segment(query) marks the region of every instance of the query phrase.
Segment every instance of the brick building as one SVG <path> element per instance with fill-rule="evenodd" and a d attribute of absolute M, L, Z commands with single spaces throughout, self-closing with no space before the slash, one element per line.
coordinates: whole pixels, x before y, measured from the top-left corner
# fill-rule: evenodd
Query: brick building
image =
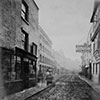
<path fill-rule="evenodd" d="M 36 83 L 36 76 L 37 66 L 37 62 L 38 50 L 37 52 L 38 46 L 38 13 L 39 9 L 34 0 L 0 0 L 0 65 L 2 72 L 3 82 L 4 84 L 0 86 L 0 91 L 5 90 L 6 93 L 4 94 L 8 95 L 17 92 L 35 85 Z M 29 87 L 26 87 L 27 86 Z"/>

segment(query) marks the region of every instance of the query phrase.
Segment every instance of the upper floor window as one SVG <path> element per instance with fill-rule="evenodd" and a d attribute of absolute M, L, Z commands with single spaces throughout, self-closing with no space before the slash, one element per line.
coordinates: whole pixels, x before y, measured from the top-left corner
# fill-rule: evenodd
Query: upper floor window
<path fill-rule="evenodd" d="M 40 51 L 42 48 L 42 44 L 40 42 Z"/>
<path fill-rule="evenodd" d="M 37 54 L 37 45 L 34 43 L 32 43 L 31 49 L 31 53 L 36 56 Z"/>
<path fill-rule="evenodd" d="M 43 61 L 41 60 L 42 58 L 41 53 L 40 55 L 40 61 Z"/>
<path fill-rule="evenodd" d="M 22 0 L 22 4 L 21 11 L 21 16 L 24 20 L 28 21 L 28 5 L 24 2 L 26 1 Z"/>
<path fill-rule="evenodd" d="M 28 51 L 28 34 L 23 30 L 22 29 L 23 34 L 22 43 L 22 48 L 27 51 Z"/>

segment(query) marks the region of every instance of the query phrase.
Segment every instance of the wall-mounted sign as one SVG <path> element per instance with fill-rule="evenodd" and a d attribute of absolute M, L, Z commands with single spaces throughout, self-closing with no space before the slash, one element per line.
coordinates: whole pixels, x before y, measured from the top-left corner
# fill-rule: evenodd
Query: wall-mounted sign
<path fill-rule="evenodd" d="M 76 45 L 76 52 L 91 52 L 91 45 L 83 44 L 85 45 Z"/>
<path fill-rule="evenodd" d="M 100 60 L 100 50 L 96 50 L 93 55 L 94 55 L 96 61 L 99 60 Z"/>

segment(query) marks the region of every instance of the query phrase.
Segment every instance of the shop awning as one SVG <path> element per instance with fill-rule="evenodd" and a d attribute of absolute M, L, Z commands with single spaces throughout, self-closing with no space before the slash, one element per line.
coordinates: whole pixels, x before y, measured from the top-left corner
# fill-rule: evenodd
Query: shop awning
<path fill-rule="evenodd" d="M 20 48 L 16 47 L 15 48 L 15 55 L 18 56 L 26 58 L 33 60 L 37 60 L 37 57 L 34 55 Z"/>

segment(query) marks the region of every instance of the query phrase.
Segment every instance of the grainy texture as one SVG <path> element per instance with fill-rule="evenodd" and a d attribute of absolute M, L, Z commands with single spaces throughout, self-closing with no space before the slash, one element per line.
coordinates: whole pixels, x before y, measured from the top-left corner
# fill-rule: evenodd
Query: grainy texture
<path fill-rule="evenodd" d="M 60 79 L 56 84 L 55 87 L 51 87 L 53 88 L 47 91 L 43 91 L 45 92 L 40 94 L 40 96 L 38 93 L 37 97 L 30 98 L 29 100 L 92 100 L 92 96 L 90 95 L 92 95 L 91 91 L 93 91 L 91 87 L 92 86 L 89 86 L 86 82 L 82 80 L 78 77 L 73 75 L 67 75 L 69 76 L 65 76 Z"/>

